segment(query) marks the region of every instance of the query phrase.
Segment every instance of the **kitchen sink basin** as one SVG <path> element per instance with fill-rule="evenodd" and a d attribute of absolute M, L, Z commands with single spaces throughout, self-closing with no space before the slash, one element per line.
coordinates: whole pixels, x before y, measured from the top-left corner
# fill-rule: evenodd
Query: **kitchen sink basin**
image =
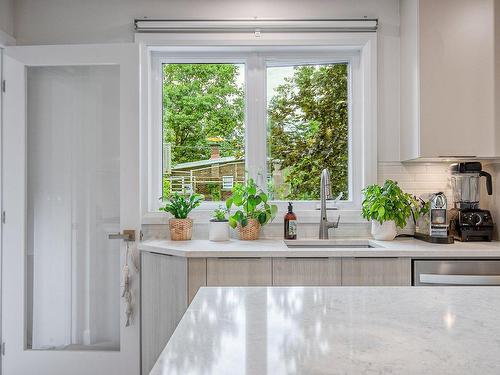
<path fill-rule="evenodd" d="M 288 248 L 294 249 L 295 248 L 321 248 L 325 249 L 334 248 L 343 248 L 341 249 L 350 248 L 373 248 L 375 247 L 368 244 L 355 245 L 351 244 L 319 244 L 313 244 L 309 245 L 303 244 L 286 244 Z"/>
<path fill-rule="evenodd" d="M 331 239 L 329 240 L 285 240 L 285 243 L 288 248 L 293 249 L 301 248 L 328 249 L 343 248 L 341 249 L 352 248 L 372 248 L 376 247 L 371 244 L 369 240 L 363 239 Z"/>

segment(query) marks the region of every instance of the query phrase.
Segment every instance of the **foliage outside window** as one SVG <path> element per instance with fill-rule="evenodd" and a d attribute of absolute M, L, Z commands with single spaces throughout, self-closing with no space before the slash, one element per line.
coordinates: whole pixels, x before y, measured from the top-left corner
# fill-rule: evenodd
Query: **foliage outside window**
<path fill-rule="evenodd" d="M 335 196 L 342 194 L 343 199 L 348 199 L 348 141 L 349 137 L 348 118 L 348 64 L 327 64 L 325 65 L 308 65 L 273 67 L 267 68 L 268 95 L 269 161 L 268 170 L 271 174 L 268 188 L 274 199 L 285 200 L 318 200 L 321 170 L 328 167 L 332 177 L 332 191 Z"/>
<path fill-rule="evenodd" d="M 245 178 L 245 102 L 253 98 L 245 98 L 245 68 L 243 64 L 213 63 L 208 64 L 192 63 L 163 64 L 163 114 L 162 118 L 164 153 L 163 195 L 167 196 L 175 192 L 186 191 L 203 194 L 206 200 L 217 201 L 228 199 L 230 193 L 229 184 L 243 183 Z M 335 64 L 272 66 L 267 67 L 267 106 L 268 130 L 267 149 L 267 189 L 271 200 L 319 200 L 319 185 L 320 173 L 323 168 L 329 168 L 332 176 L 332 190 L 335 195 L 343 194 L 343 200 L 348 198 L 349 184 L 348 63 Z M 247 124 L 251 129 L 254 124 Z"/>
<path fill-rule="evenodd" d="M 244 66 L 240 64 L 163 64 L 163 129 L 164 157 L 163 196 L 168 196 L 175 192 L 190 191 L 203 194 L 206 200 L 219 201 L 227 198 L 231 193 L 222 191 L 222 175 L 231 174 L 235 181 L 244 182 L 244 115 L 245 111 L 244 92 Z"/>

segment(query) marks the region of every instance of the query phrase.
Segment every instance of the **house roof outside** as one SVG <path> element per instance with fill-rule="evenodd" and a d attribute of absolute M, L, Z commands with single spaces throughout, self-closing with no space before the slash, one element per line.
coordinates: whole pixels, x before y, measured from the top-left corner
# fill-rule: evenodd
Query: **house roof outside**
<path fill-rule="evenodd" d="M 223 164 L 227 163 L 240 161 L 244 161 L 243 157 L 238 159 L 237 158 L 230 156 L 232 157 L 222 157 L 217 159 L 213 159 L 203 160 L 192 162 L 180 163 L 171 169 L 174 170 L 179 170 L 196 168 L 200 167 L 209 166 L 217 164 Z"/>

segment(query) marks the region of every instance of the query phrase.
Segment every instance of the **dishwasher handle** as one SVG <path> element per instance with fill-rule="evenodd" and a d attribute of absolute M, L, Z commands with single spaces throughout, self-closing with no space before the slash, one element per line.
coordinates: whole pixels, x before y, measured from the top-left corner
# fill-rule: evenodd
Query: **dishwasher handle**
<path fill-rule="evenodd" d="M 431 284 L 456 285 L 500 285 L 500 275 L 470 275 L 448 274 L 429 274 L 423 273 L 419 275 L 419 279 L 420 283 Z"/>

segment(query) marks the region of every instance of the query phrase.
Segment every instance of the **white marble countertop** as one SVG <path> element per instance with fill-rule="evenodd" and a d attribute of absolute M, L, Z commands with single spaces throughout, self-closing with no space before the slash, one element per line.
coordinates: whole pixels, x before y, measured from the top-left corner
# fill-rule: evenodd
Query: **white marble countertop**
<path fill-rule="evenodd" d="M 246 241 L 232 240 L 224 242 L 214 242 L 207 240 L 174 241 L 164 240 L 152 240 L 139 243 L 138 248 L 143 251 L 186 257 L 401 257 L 424 258 L 500 258 L 500 242 L 456 242 L 452 244 L 433 244 L 411 238 L 402 238 L 391 241 L 379 241 L 363 238 L 338 238 L 329 240 L 301 240 L 287 241 L 287 243 L 304 246 L 300 248 L 289 248 L 283 239 L 262 239 L 254 241 Z M 318 245 L 322 246 L 327 245 L 338 246 L 334 248 L 314 247 Z M 372 248 L 355 247 L 367 245 Z"/>
<path fill-rule="evenodd" d="M 201 288 L 151 371 L 151 375 L 258 375 L 305 374 L 309 375 L 340 374 L 427 374 L 454 375 L 467 374 L 500 375 L 500 287 L 327 287 L 297 287 L 281 288 L 248 287 L 244 288 Z"/>

